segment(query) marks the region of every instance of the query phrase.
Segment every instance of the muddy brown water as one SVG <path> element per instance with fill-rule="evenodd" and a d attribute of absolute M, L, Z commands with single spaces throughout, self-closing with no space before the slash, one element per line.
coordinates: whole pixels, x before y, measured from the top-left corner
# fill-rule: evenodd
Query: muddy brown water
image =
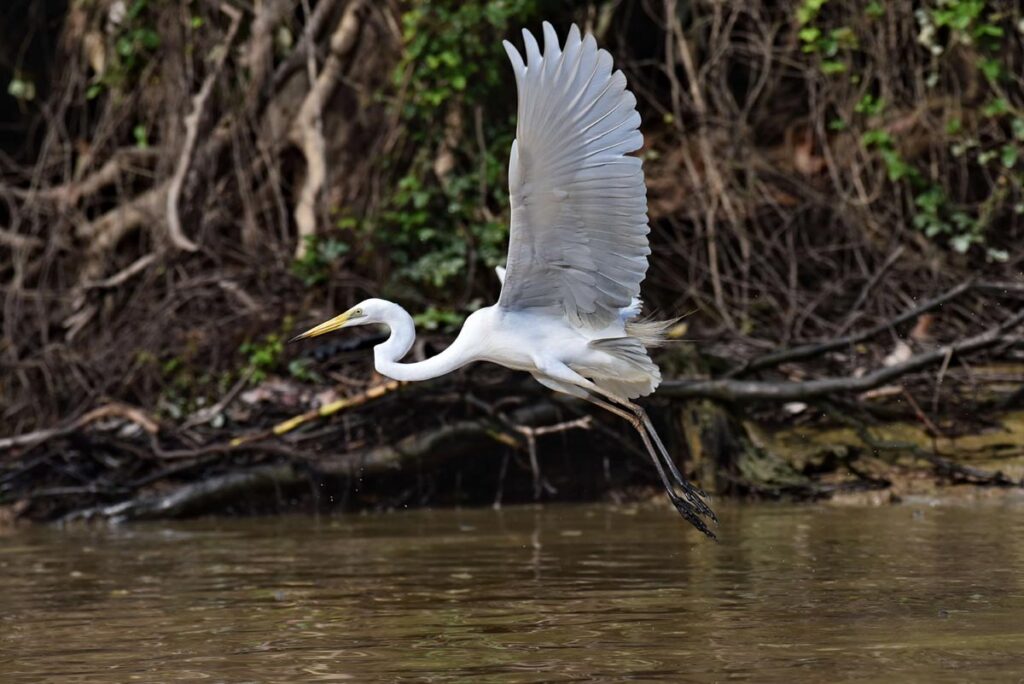
<path fill-rule="evenodd" d="M 371 516 L 222 520 L 132 525 L 110 529 L 23 528 L 0 534 L 0 682 L 266 682 L 337 681 L 512 682 L 605 681 L 901 682 L 1024 681 L 1024 504 L 1003 502 L 968 505 L 905 505 L 876 508 L 719 504 L 721 543 L 706 542 L 664 508 L 580 506 L 404 512 Z"/>

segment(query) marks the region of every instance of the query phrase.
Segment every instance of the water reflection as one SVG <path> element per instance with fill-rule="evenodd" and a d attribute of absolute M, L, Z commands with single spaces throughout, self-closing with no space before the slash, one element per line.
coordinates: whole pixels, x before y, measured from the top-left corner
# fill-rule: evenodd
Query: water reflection
<path fill-rule="evenodd" d="M 0 536 L 0 681 L 238 681 L 382 680 L 471 681 L 792 681 L 956 681 L 1017 676 L 1024 668 L 1024 588 L 1021 573 L 1024 506 L 994 505 L 971 507 L 849 509 L 785 506 L 721 507 L 721 544 L 708 543 L 664 509 L 582 507 L 405 513 L 370 517 L 213 521 L 94 530 L 25 529 Z"/>

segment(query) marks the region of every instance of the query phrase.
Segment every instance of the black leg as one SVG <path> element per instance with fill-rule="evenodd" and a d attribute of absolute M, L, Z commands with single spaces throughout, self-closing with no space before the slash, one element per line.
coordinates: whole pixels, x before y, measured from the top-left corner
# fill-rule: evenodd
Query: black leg
<path fill-rule="evenodd" d="M 682 517 L 711 539 L 717 539 L 716 535 L 710 530 L 701 516 L 706 516 L 717 523 L 716 515 L 699 496 L 699 490 L 685 480 L 669 457 L 664 447 L 643 411 L 638 407 L 639 413 L 633 410 L 631 405 L 628 410 L 592 396 L 588 396 L 587 400 L 604 409 L 627 420 L 639 433 L 663 483 L 670 501 Z M 659 448 L 657 451 L 651 441 L 651 433 L 657 439 Z M 683 492 L 682 497 L 676 490 L 673 480 Z M 672 480 L 666 470 L 663 460 L 672 473 Z"/>
<path fill-rule="evenodd" d="M 707 496 L 702 490 L 691 483 L 681 474 L 656 431 L 649 417 L 643 408 L 635 404 L 628 404 L 629 408 L 639 417 L 658 448 L 672 475 L 675 482 L 680 488 L 688 500 L 705 516 L 717 523 L 717 517 L 713 511 L 703 499 Z"/>

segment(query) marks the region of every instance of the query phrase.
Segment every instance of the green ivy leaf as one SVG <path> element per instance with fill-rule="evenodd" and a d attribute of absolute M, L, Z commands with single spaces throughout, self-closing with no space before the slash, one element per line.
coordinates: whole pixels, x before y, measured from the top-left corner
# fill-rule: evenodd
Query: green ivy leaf
<path fill-rule="evenodd" d="M 862 144 L 866 147 L 887 147 L 893 144 L 891 136 L 887 131 L 880 129 L 871 129 L 862 134 L 861 139 Z"/>
<path fill-rule="evenodd" d="M 1009 112 L 1009 106 L 1006 100 L 1001 98 L 998 98 L 985 105 L 982 112 L 986 117 L 993 118 Z"/>
<path fill-rule="evenodd" d="M 994 261 L 1004 263 L 1008 261 L 1009 255 L 1007 250 L 992 248 L 987 248 L 986 254 L 989 261 Z"/>
<path fill-rule="evenodd" d="M 986 78 L 992 81 L 998 81 L 1002 74 L 1002 65 L 997 59 L 985 58 L 980 60 L 979 67 Z"/>
<path fill-rule="evenodd" d="M 135 139 L 136 147 L 143 150 L 149 148 L 148 135 L 146 127 L 142 124 L 138 124 L 132 128 L 133 138 Z"/>
<path fill-rule="evenodd" d="M 115 44 L 115 48 L 118 54 L 124 57 L 131 56 L 134 52 L 134 44 L 127 36 L 123 36 L 118 38 Z"/>
<path fill-rule="evenodd" d="M 1024 141 L 1024 118 L 1016 117 L 1011 121 L 1011 129 L 1014 136 L 1017 140 Z"/>
<path fill-rule="evenodd" d="M 964 254 L 969 250 L 972 241 L 970 235 L 963 234 L 953 236 L 950 240 L 950 245 L 957 253 Z"/>
<path fill-rule="evenodd" d="M 821 30 L 818 28 L 813 26 L 809 26 L 799 30 L 798 36 L 804 43 L 815 43 L 821 36 Z"/>
<path fill-rule="evenodd" d="M 1004 144 L 1001 149 L 1000 159 L 1004 167 L 1009 169 L 1015 166 L 1019 157 L 1019 151 L 1016 146 L 1009 144 Z"/>
<path fill-rule="evenodd" d="M 886 104 L 883 98 L 876 98 L 870 94 L 865 94 L 857 103 L 854 108 L 855 112 L 869 116 L 877 115 L 884 111 Z"/>
<path fill-rule="evenodd" d="M 137 33 L 138 40 L 147 49 L 153 50 L 159 47 L 161 41 L 159 35 L 154 31 L 150 29 L 140 29 Z"/>

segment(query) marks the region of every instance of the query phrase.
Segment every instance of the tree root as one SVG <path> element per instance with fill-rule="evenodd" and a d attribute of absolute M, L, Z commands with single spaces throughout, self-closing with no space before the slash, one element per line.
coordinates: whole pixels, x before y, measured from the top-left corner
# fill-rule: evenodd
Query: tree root
<path fill-rule="evenodd" d="M 206 110 L 206 104 L 220 75 L 238 30 L 242 13 L 227 3 L 221 3 L 221 10 L 231 18 L 231 23 L 223 44 L 220 48 L 213 66 L 192 102 L 192 110 L 185 118 L 186 136 L 175 171 L 170 180 L 166 200 L 166 214 L 168 238 L 173 246 L 184 251 L 194 252 L 199 248 L 193 241 L 186 237 L 182 229 L 178 207 L 182 188 L 192 162 L 198 137 L 199 128 Z"/>
<path fill-rule="evenodd" d="M 326 179 L 327 171 L 321 112 L 341 77 L 344 58 L 352 51 L 358 37 L 360 25 L 359 16 L 363 4 L 362 0 L 353 0 L 346 8 L 330 40 L 330 52 L 320 73 L 316 74 L 313 54 L 314 42 L 310 38 L 307 43 L 311 87 L 295 120 L 289 138 L 302 149 L 306 164 L 306 172 L 294 213 L 298 234 L 296 258 L 302 258 L 308 246 L 308 238 L 315 234 L 317 221 L 317 201 Z"/>

